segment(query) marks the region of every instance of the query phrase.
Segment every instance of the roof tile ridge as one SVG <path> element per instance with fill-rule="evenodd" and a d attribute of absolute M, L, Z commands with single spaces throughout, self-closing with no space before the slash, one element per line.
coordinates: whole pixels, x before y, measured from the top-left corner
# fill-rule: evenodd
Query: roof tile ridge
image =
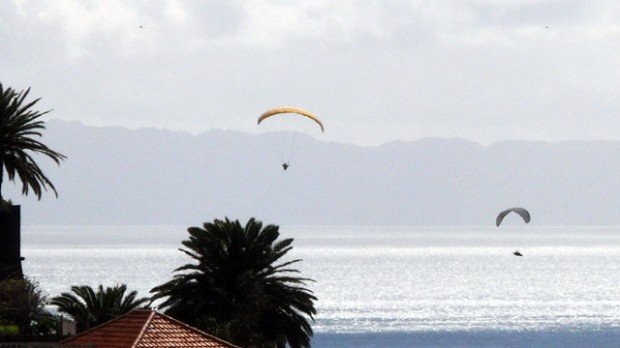
<path fill-rule="evenodd" d="M 184 327 L 190 330 L 198 333 L 208 337 L 217 341 L 220 343 L 230 346 L 232 348 L 242 348 L 239 346 L 235 345 L 232 343 L 220 338 L 199 329 L 191 326 L 183 322 L 169 316 L 165 314 L 155 311 L 156 314 L 166 320 L 171 321 Z"/>
<path fill-rule="evenodd" d="M 131 348 L 135 348 L 142 338 L 150 325 L 151 321 L 154 316 L 156 312 L 157 311 L 152 310 L 151 309 L 148 317 L 144 324 L 144 325 L 137 336 L 135 341 L 134 342 L 131 346 Z"/>

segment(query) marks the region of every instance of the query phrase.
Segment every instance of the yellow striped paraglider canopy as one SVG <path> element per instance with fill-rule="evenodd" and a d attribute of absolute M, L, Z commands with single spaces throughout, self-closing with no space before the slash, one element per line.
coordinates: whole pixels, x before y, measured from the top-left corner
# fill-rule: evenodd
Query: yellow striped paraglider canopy
<path fill-rule="evenodd" d="M 273 116 L 284 114 L 295 114 L 303 116 L 308 118 L 312 120 L 317 123 L 320 127 L 322 132 L 324 132 L 324 127 L 322 122 L 317 116 L 310 112 L 303 109 L 297 107 L 285 106 L 281 106 L 268 110 L 259 116 L 258 121 L 259 126 L 262 121 Z"/>

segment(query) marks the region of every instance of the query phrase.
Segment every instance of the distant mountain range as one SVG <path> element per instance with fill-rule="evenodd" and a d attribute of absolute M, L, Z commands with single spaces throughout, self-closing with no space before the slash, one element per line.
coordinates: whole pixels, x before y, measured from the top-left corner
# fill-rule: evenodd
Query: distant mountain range
<path fill-rule="evenodd" d="M 274 133 L 256 135 L 233 131 L 211 131 L 198 135 L 164 130 L 146 129 L 131 130 L 117 127 L 92 127 L 73 122 L 50 120 L 42 142 L 69 157 L 60 167 L 45 158 L 39 161 L 59 192 L 58 200 L 49 192 L 40 202 L 33 196 L 21 197 L 18 187 L 5 182 L 3 195 L 22 205 L 22 224 L 94 225 L 98 224 L 127 225 L 171 224 L 192 226 L 217 217 L 246 218 L 254 216 L 266 222 L 289 225 L 493 225 L 496 213 L 507 207 L 522 206 L 530 210 L 534 225 L 620 225 L 620 141 L 577 141 L 554 143 L 517 141 L 507 141 L 485 146 L 459 139 L 426 139 L 410 142 L 391 142 L 374 148 L 331 142 L 321 142 L 307 136 L 299 136 L 291 167 L 285 173 L 281 167 L 281 145 L 290 134 Z M 518 223 L 514 217 L 507 223 Z"/>

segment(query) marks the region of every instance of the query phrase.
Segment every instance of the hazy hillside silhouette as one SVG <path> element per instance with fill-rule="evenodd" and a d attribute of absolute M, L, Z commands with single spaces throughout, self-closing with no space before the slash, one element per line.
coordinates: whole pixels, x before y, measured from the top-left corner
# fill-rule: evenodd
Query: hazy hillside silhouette
<path fill-rule="evenodd" d="M 179 132 L 149 129 L 131 130 L 113 127 L 108 128 L 90 127 L 74 122 L 50 120 L 44 142 L 69 157 L 60 168 L 48 164 L 43 168 L 58 189 L 59 199 L 47 194 L 38 204 L 33 197 L 22 198 L 14 185 L 7 183 L 6 197 L 23 206 L 22 221 L 26 224 L 171 224 L 194 225 L 213 218 L 227 216 L 243 219 L 258 215 L 263 221 L 300 225 L 493 225 L 496 212 L 517 205 L 527 207 L 532 214 L 532 223 L 540 225 L 601 225 L 620 224 L 620 213 L 616 210 L 620 199 L 620 142 L 590 142 L 582 141 L 555 143 L 508 141 L 486 146 L 458 139 L 427 139 L 411 142 L 394 142 L 375 147 L 365 147 L 329 142 L 320 142 L 305 136 L 299 137 L 299 150 L 288 172 L 282 171 L 277 144 L 282 134 L 255 135 L 232 131 L 211 131 L 197 136 Z"/>

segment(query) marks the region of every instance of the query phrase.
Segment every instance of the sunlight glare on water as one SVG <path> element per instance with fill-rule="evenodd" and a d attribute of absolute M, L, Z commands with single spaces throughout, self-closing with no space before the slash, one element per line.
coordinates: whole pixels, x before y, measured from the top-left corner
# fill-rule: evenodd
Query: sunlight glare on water
<path fill-rule="evenodd" d="M 303 276 L 317 280 L 309 285 L 318 297 L 316 322 L 313 327 L 316 332 L 369 332 L 459 330 L 539 330 L 620 327 L 620 228 L 590 228 L 582 227 L 534 228 L 527 226 L 498 228 L 333 227 L 281 227 L 282 237 L 296 239 L 290 257 L 304 259 L 298 264 Z M 76 227 L 26 226 L 23 235 L 24 270 L 52 296 L 69 289 L 71 285 L 87 284 L 91 285 L 124 283 L 146 296 L 151 288 L 171 279 L 173 269 L 189 262 L 189 258 L 177 250 L 186 236 L 185 228 L 176 226 Z M 525 257 L 512 256 L 517 248 Z"/>

